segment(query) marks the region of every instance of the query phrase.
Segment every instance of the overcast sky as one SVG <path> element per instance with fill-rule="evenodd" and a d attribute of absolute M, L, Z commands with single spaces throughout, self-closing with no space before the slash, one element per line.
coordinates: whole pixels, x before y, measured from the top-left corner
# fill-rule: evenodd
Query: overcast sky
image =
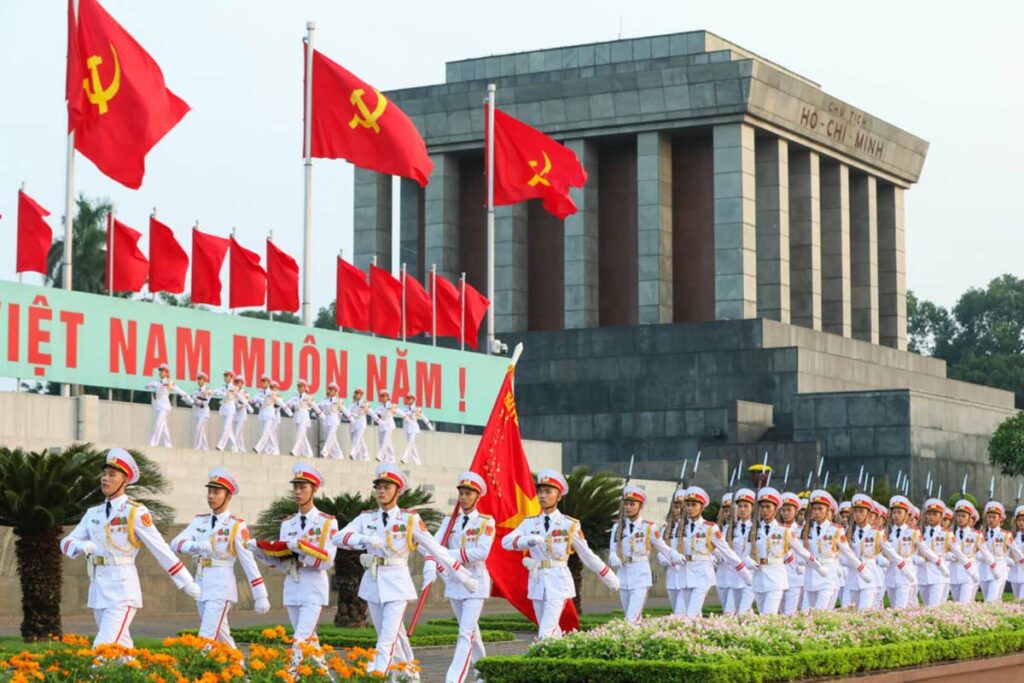
<path fill-rule="evenodd" d="M 103 0 L 104 7 L 157 59 L 169 86 L 193 109 L 149 155 L 143 189 L 133 192 L 106 178 L 78 155 L 76 191 L 112 198 L 123 221 L 147 233 L 147 217 L 153 206 L 189 249 L 189 229 L 197 218 L 202 228 L 225 236 L 236 226 L 242 243 L 261 252 L 268 229 L 274 229 L 275 242 L 298 258 L 301 251 L 302 189 L 301 141 L 302 85 L 301 41 L 307 19 L 317 21 L 316 47 L 378 88 L 389 89 L 443 82 L 445 61 L 581 43 L 706 29 L 822 84 L 828 93 L 931 142 L 921 182 L 906 195 L 908 286 L 924 297 L 949 305 L 969 286 L 980 286 L 1004 272 L 1024 276 L 1024 222 L 1015 210 L 1023 190 L 1024 56 L 1019 48 L 1024 11 L 1018 3 L 976 4 L 921 2 L 721 2 L 589 0 L 498 3 L 396 0 L 295 2 L 190 0 L 170 2 Z M 54 213 L 52 224 L 59 232 L 64 196 L 66 110 L 63 103 L 67 12 L 60 0 L 0 0 L 0 231 L 9 247 L 0 251 L 0 277 L 14 279 L 16 191 L 23 180 L 30 194 Z M 313 307 L 333 300 L 333 254 L 352 245 L 352 170 L 344 161 L 314 160 Z"/>

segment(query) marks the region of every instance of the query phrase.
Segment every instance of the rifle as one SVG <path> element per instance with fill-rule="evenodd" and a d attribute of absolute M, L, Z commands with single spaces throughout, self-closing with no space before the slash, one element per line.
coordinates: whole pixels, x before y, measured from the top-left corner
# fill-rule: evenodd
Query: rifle
<path fill-rule="evenodd" d="M 734 484 L 737 480 L 739 470 L 739 466 L 736 466 L 731 472 L 727 489 L 731 491 L 733 488 Z M 725 512 L 723 508 L 720 507 L 717 522 L 724 532 L 726 525 Z M 731 498 L 730 500 L 730 507 L 731 505 Z M 731 512 L 731 506 L 730 508 L 730 514 Z"/>
<path fill-rule="evenodd" d="M 848 475 L 844 475 L 844 476 L 841 488 L 840 497 L 841 499 L 845 499 L 845 494 L 848 482 Z"/>
<path fill-rule="evenodd" d="M 685 487 L 684 483 L 689 460 L 684 460 L 677 484 L 669 501 L 668 511 L 666 515 L 665 528 L 663 535 L 667 537 L 671 534 L 673 527 L 674 519 L 674 511 L 673 513 L 676 492 Z"/>
<path fill-rule="evenodd" d="M 784 473 L 783 489 L 785 489 L 788 483 L 790 469 L 790 465 L 788 462 Z"/>
<path fill-rule="evenodd" d="M 749 547 L 753 548 L 756 555 L 756 548 L 754 548 L 756 541 L 756 529 L 762 523 L 762 519 L 756 519 L 755 516 L 759 514 L 758 506 L 760 494 L 762 490 L 767 484 L 764 473 L 768 468 L 768 453 L 766 449 L 764 456 L 762 466 L 762 474 L 758 481 L 758 488 L 756 492 L 754 505 L 752 510 L 751 519 L 751 525 L 747 539 Z M 770 481 L 770 470 L 766 478 Z"/>
<path fill-rule="evenodd" d="M 820 478 L 825 458 L 822 456 L 819 460 L 816 472 L 813 468 L 808 477 L 808 490 L 812 492 L 817 488 L 817 483 Z M 810 506 L 809 504 L 805 516 L 803 528 L 801 532 L 801 537 L 806 546 L 809 535 L 811 521 Z M 815 475 L 812 486 L 811 476 Z"/>
<path fill-rule="evenodd" d="M 623 537 L 625 514 L 624 510 L 625 496 L 625 488 L 630 484 L 635 455 L 631 455 L 628 471 L 623 487 L 623 491 L 620 500 L 620 504 L 616 532 L 616 552 L 618 552 L 618 547 L 621 543 Z"/>
<path fill-rule="evenodd" d="M 864 465 L 862 464 L 859 471 L 857 482 L 857 492 L 863 492 L 864 488 L 863 477 L 864 479 Z"/>
<path fill-rule="evenodd" d="M 731 499 L 730 518 L 726 538 L 731 548 L 732 546 L 732 535 L 736 519 L 736 507 L 735 495 L 740 487 L 740 480 L 743 467 L 743 460 L 741 459 L 738 464 L 736 470 L 736 476 L 734 480 L 734 484 L 731 491 Z"/>

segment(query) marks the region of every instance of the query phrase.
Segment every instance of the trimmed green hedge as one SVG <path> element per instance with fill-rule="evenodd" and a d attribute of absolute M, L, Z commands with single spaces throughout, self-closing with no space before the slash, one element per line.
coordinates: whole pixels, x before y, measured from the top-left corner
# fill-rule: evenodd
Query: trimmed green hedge
<path fill-rule="evenodd" d="M 484 615 L 479 618 L 479 625 L 483 628 L 521 632 L 535 632 L 537 626 L 523 615 L 516 613 Z M 585 614 L 580 616 L 580 626 L 583 631 L 590 630 L 616 619 L 621 619 L 625 616 L 621 610 L 603 613 Z M 453 618 L 435 618 L 426 623 L 432 626 L 440 626 L 452 628 L 457 627 L 457 621 Z M 672 611 L 667 608 L 653 608 L 644 610 L 644 617 L 668 616 Z M 718 606 L 704 608 L 704 615 L 720 614 L 722 609 Z"/>
<path fill-rule="evenodd" d="M 322 624 L 317 630 L 320 643 L 337 648 L 348 647 L 372 648 L 376 645 L 377 639 L 375 632 L 372 628 L 341 628 Z M 424 625 L 416 629 L 416 634 L 410 638 L 410 644 L 414 647 L 444 645 L 453 645 L 457 639 L 457 629 L 433 625 Z M 272 638 L 269 639 L 262 634 L 264 627 L 232 628 L 232 636 L 238 643 L 258 643 L 263 644 L 279 642 Z M 481 634 L 484 642 L 507 642 L 515 639 L 515 633 L 496 629 L 482 629 Z M 196 629 L 179 630 L 179 635 L 197 635 Z M 292 633 L 291 627 L 285 627 L 289 637 Z"/>
<path fill-rule="evenodd" d="M 831 678 L 945 662 L 1000 656 L 1024 651 L 1024 631 L 990 632 L 991 633 L 948 640 L 928 640 L 864 648 L 841 648 L 775 657 L 749 657 L 731 661 L 710 663 L 686 663 L 670 661 L 638 661 L 546 658 L 521 656 L 484 658 L 476 664 L 480 679 L 489 683 L 656 683 L 765 683 L 816 678 Z"/>

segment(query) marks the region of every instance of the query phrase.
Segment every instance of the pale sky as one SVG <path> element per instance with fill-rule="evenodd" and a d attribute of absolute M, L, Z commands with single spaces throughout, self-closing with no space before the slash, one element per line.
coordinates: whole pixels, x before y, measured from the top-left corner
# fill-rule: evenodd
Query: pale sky
<path fill-rule="evenodd" d="M 101 175 L 89 161 L 78 155 L 75 191 L 113 199 L 120 219 L 147 234 L 147 218 L 153 206 L 189 250 L 189 229 L 197 218 L 202 229 L 226 236 L 234 225 L 243 244 L 262 253 L 267 230 L 273 229 L 276 243 L 300 259 L 303 192 L 301 154 L 302 78 L 301 40 L 307 19 L 317 22 L 316 47 L 381 90 L 443 82 L 445 61 L 574 44 L 706 29 L 820 83 L 826 92 L 931 142 L 920 183 L 906 194 L 908 286 L 922 296 L 950 306 L 968 286 L 980 286 L 1004 272 L 1024 277 L 1024 222 L 1016 212 L 1022 190 L 1024 99 L 1021 90 L 1024 56 L 1018 46 L 1024 26 L 1024 10 L 1016 3 L 891 2 L 676 2 L 589 0 L 499 3 L 393 0 L 389 2 L 314 1 L 298 2 L 187 0 L 157 3 L 138 0 L 104 0 L 103 5 L 148 50 L 162 68 L 169 87 L 190 104 L 193 111 L 149 154 L 143 189 L 131 191 Z M 19 184 L 53 213 L 51 224 L 59 233 L 64 199 L 66 110 L 63 103 L 67 12 L 60 0 L 0 0 L 0 231 L 9 247 L 0 251 L 0 277 L 14 280 L 16 195 Z M 314 160 L 313 310 L 334 298 L 334 253 L 352 247 L 352 170 L 344 161 Z"/>

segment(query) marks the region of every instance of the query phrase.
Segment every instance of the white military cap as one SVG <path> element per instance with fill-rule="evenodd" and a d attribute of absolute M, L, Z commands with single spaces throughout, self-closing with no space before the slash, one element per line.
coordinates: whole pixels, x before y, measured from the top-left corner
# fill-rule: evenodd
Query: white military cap
<path fill-rule="evenodd" d="M 475 472 L 465 471 L 459 474 L 457 488 L 468 488 L 475 491 L 482 497 L 486 495 L 488 490 L 487 486 L 483 478 Z"/>
<path fill-rule="evenodd" d="M 743 502 L 745 501 L 753 504 L 756 499 L 756 495 L 754 491 L 748 488 L 740 488 L 734 493 L 733 502 Z"/>
<path fill-rule="evenodd" d="M 304 463 L 296 463 L 292 469 L 292 478 L 290 483 L 299 483 L 304 482 L 312 484 L 315 488 L 319 489 L 323 485 L 324 477 L 321 472 L 310 464 Z"/>
<path fill-rule="evenodd" d="M 890 498 L 889 505 L 889 509 L 900 508 L 910 512 L 912 507 L 913 507 L 909 500 L 904 495 L 895 495 Z"/>
<path fill-rule="evenodd" d="M 831 508 L 834 508 L 835 504 L 834 498 L 832 496 L 826 489 L 817 489 L 811 492 L 809 502 L 811 504 L 823 504 Z"/>
<path fill-rule="evenodd" d="M 985 504 L 984 511 L 986 514 L 991 511 L 997 512 L 1000 516 L 1005 518 L 1006 514 L 1003 504 L 997 501 L 991 501 Z"/>
<path fill-rule="evenodd" d="M 673 495 L 673 502 L 680 499 L 685 500 L 686 496 L 686 489 L 680 488 L 675 491 Z"/>
<path fill-rule="evenodd" d="M 1014 515 L 1015 518 L 1024 515 L 1024 505 L 1018 505 L 1015 510 Z"/>
<path fill-rule="evenodd" d="M 772 502 L 777 508 L 781 503 L 782 498 L 780 493 L 775 487 L 762 487 L 758 493 L 758 502 Z"/>
<path fill-rule="evenodd" d="M 802 500 L 795 492 L 784 492 L 781 497 L 781 505 L 791 505 L 799 510 L 802 506 Z"/>
<path fill-rule="evenodd" d="M 721 502 L 721 506 L 724 507 L 731 506 L 733 499 L 733 495 L 730 491 L 722 495 Z M 699 488 L 697 487 L 690 487 L 693 488 Z"/>
<path fill-rule="evenodd" d="M 393 464 L 389 463 L 381 463 L 376 467 L 373 482 L 375 484 L 381 481 L 390 482 L 397 485 L 399 494 L 403 492 L 407 486 L 407 482 L 405 477 L 401 470 Z"/>
<path fill-rule="evenodd" d="M 559 490 L 561 495 L 567 495 L 569 487 L 565 477 L 559 472 L 553 469 L 544 469 L 538 473 L 537 486 L 550 486 Z"/>
<path fill-rule="evenodd" d="M 127 476 L 129 485 L 137 483 L 140 477 L 140 470 L 132 455 L 125 449 L 114 447 L 107 452 L 105 463 L 105 467 L 110 467 L 120 471 Z"/>
<path fill-rule="evenodd" d="M 945 503 L 941 499 L 935 498 L 930 498 L 925 501 L 924 508 L 926 512 L 936 511 L 940 513 L 944 513 L 946 508 Z"/>
<path fill-rule="evenodd" d="M 852 501 L 843 501 L 838 504 L 838 510 L 841 512 L 845 510 L 851 510 L 853 506 Z"/>
<path fill-rule="evenodd" d="M 647 499 L 646 491 L 641 487 L 634 484 L 625 485 L 623 492 L 623 499 L 635 501 L 644 504 Z"/>
<path fill-rule="evenodd" d="M 208 476 L 207 488 L 221 488 L 226 490 L 232 495 L 237 494 L 239 487 L 235 478 L 225 469 L 221 467 L 215 467 L 209 471 Z"/>
<path fill-rule="evenodd" d="M 690 486 L 685 493 L 685 498 L 686 502 L 697 502 L 706 507 L 710 500 L 708 493 L 702 488 L 698 486 Z"/>
<path fill-rule="evenodd" d="M 851 508 L 863 508 L 873 512 L 875 511 L 875 504 L 871 497 L 863 493 L 856 493 L 850 502 Z"/>

